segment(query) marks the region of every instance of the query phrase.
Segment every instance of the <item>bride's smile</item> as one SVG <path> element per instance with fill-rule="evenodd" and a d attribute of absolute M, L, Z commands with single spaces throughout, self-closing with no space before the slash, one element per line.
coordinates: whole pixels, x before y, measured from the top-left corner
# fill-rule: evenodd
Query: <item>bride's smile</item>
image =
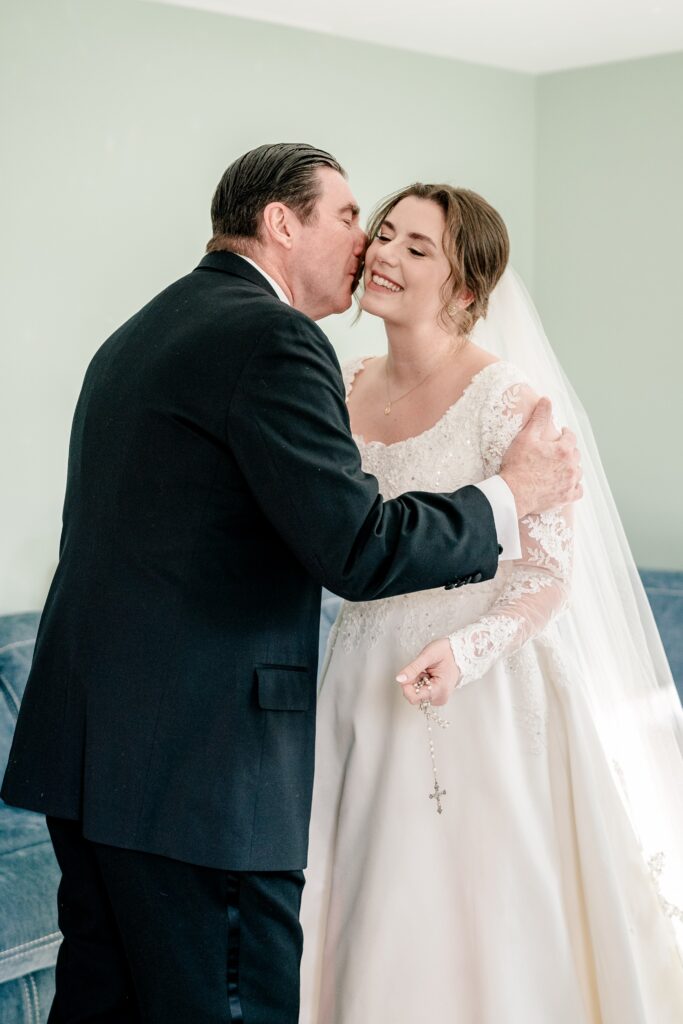
<path fill-rule="evenodd" d="M 373 290 L 378 290 L 382 291 L 387 290 L 394 293 L 402 292 L 404 289 L 395 282 L 391 281 L 388 277 L 380 276 L 377 272 L 372 272 L 370 279 L 368 282 L 367 286 Z"/>

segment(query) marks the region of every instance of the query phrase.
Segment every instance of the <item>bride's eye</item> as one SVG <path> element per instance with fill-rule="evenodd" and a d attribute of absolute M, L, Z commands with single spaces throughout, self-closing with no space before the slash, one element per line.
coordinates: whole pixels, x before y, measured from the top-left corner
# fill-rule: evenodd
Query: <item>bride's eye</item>
<path fill-rule="evenodd" d="M 384 241 L 388 241 L 392 240 L 389 237 L 378 232 L 375 236 L 377 240 Z"/>
<path fill-rule="evenodd" d="M 409 252 L 415 256 L 422 257 L 426 256 L 426 254 L 418 250 L 411 248 L 409 248 Z"/>

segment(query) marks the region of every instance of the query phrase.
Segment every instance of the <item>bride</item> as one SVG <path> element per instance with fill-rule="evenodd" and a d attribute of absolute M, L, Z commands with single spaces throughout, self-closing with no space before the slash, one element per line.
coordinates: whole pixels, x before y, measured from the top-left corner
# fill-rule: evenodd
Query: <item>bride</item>
<path fill-rule="evenodd" d="M 319 698 L 316 769 L 307 882 L 303 899 L 302 1024 L 672 1024 L 683 1020 L 683 965 L 675 931 L 683 922 L 682 795 L 680 705 L 590 434 L 520 282 L 507 270 L 508 238 L 502 219 L 479 195 L 449 186 L 416 184 L 385 201 L 371 223 L 361 307 L 386 323 L 387 356 L 357 360 L 345 368 L 349 414 L 365 470 L 376 475 L 386 499 L 407 490 L 446 491 L 497 473 L 506 449 L 528 418 L 540 392 L 550 394 L 556 412 L 580 437 L 586 498 L 575 508 L 523 519 L 517 560 L 502 562 L 494 580 L 447 592 L 442 589 L 373 602 L 344 603 L 330 638 Z"/>

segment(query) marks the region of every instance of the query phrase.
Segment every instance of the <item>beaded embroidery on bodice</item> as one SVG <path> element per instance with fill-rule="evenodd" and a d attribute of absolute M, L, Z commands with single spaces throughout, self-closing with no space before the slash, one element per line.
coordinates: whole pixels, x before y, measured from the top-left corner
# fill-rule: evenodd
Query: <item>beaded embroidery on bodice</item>
<path fill-rule="evenodd" d="M 479 482 L 491 474 L 487 471 L 481 449 L 481 412 L 487 396 L 521 380 L 520 371 L 508 363 L 499 362 L 487 366 L 475 376 L 460 397 L 433 426 L 413 437 L 388 445 L 375 441 L 365 442 L 362 437 L 353 435 L 361 454 L 363 469 L 377 477 L 382 495 L 388 499 L 410 490 L 452 491 L 466 484 Z M 347 399 L 356 376 L 361 371 L 366 360 L 360 358 L 342 367 Z"/>

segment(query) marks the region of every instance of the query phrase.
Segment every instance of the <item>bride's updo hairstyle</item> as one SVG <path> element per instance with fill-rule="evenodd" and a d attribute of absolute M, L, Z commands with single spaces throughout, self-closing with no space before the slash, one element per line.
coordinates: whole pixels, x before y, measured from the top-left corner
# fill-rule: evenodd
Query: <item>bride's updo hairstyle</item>
<path fill-rule="evenodd" d="M 393 208 L 406 197 L 415 197 L 436 203 L 443 211 L 446 223 L 443 239 L 443 247 L 451 268 L 451 273 L 444 286 L 440 316 L 444 327 L 462 334 L 469 334 L 478 319 L 486 316 L 489 296 L 505 270 L 509 256 L 509 239 L 506 227 L 500 215 L 485 199 L 473 191 L 444 184 L 425 184 L 417 182 L 405 187 L 382 202 L 372 214 L 367 232 L 371 243 Z M 459 309 L 455 303 L 465 290 L 471 292 L 474 297 L 465 310 Z"/>

